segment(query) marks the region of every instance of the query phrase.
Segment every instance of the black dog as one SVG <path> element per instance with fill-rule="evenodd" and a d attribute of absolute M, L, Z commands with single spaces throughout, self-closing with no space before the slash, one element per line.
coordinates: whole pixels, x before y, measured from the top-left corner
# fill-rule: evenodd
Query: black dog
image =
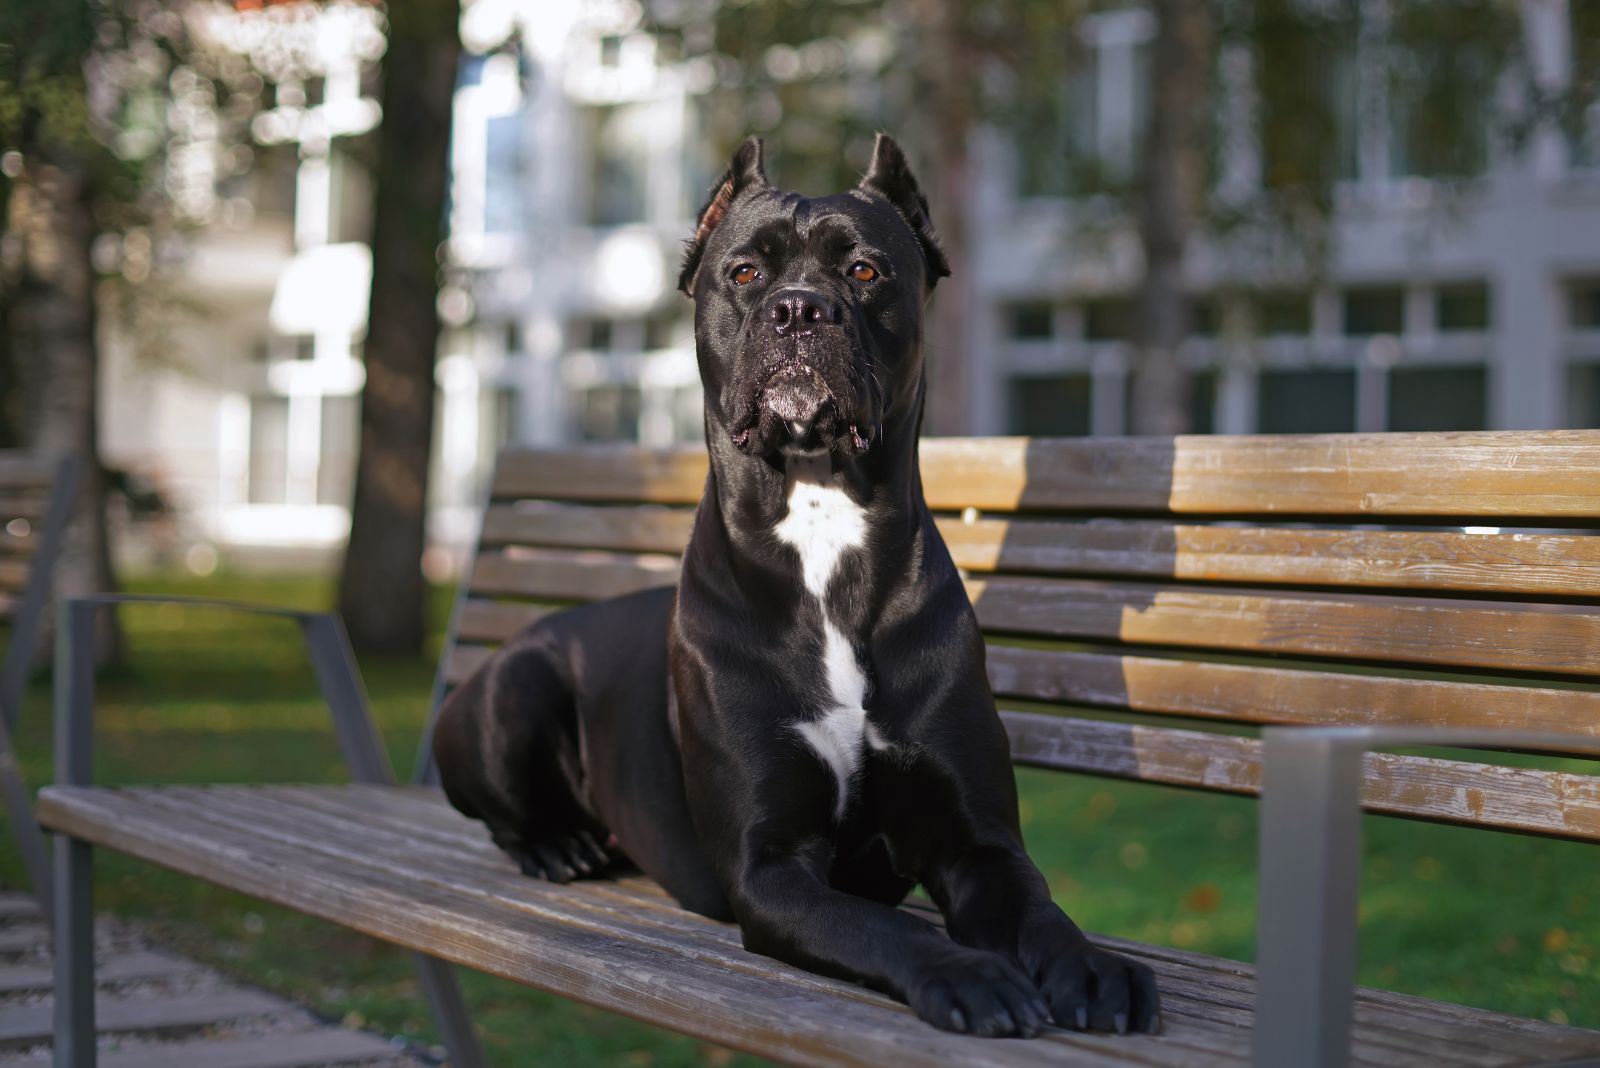
<path fill-rule="evenodd" d="M 560 881 L 595 873 L 625 855 L 693 911 L 739 922 L 748 949 L 891 993 L 936 1027 L 988 1036 L 1035 1035 L 1049 1018 L 1070 1029 L 1154 1030 L 1160 1010 L 1153 975 L 1142 965 L 1095 948 L 1051 899 L 1046 882 L 1024 852 L 1008 741 L 986 680 L 984 644 L 971 606 L 922 496 L 917 443 L 924 401 L 923 306 L 937 278 L 949 273 L 917 185 L 897 144 L 880 134 L 869 173 L 855 190 L 815 200 L 772 188 L 763 170 L 761 141 L 744 142 L 700 215 L 679 283 L 696 301 L 696 339 L 711 468 L 677 585 L 553 615 L 510 642 L 444 704 L 434 739 L 444 786 L 455 807 L 490 826 L 494 839 L 530 874 Z M 949 936 L 895 906 L 920 881 L 945 915 Z"/>

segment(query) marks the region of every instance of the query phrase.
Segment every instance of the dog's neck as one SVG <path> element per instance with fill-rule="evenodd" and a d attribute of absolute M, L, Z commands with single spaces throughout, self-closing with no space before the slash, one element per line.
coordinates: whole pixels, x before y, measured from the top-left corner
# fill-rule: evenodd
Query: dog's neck
<path fill-rule="evenodd" d="M 722 521 L 717 536 L 725 539 L 730 556 L 764 560 L 774 553 L 774 539 L 785 541 L 783 528 L 797 501 L 810 507 L 821 498 L 842 506 L 835 517 L 817 516 L 819 522 L 862 523 L 862 534 L 880 561 L 902 561 L 908 568 L 917 555 L 912 548 L 927 515 L 918 466 L 918 449 L 924 385 L 919 381 L 912 400 L 884 421 L 881 432 L 862 454 L 847 457 L 823 453 L 788 458 L 750 456 L 740 451 L 714 419 L 708 419 L 708 445 L 711 462 L 706 491 Z M 877 577 L 887 581 L 894 577 L 885 573 Z"/>

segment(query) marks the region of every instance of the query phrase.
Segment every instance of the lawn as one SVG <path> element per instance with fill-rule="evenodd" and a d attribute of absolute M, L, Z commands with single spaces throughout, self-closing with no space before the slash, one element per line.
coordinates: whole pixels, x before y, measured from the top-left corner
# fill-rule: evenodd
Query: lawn
<path fill-rule="evenodd" d="M 1361 905 L 1361 981 L 1369 985 L 1600 1028 L 1600 854 L 1591 846 L 1369 817 Z M 96 770 L 101 782 L 335 781 L 343 773 L 294 628 L 280 621 L 162 606 L 126 610 L 130 663 L 100 681 Z M 1255 808 L 1250 800 L 1026 770 L 1019 775 L 1028 843 L 1063 905 L 1088 929 L 1244 959 L 1253 956 Z M 432 1041 L 433 1033 L 407 956 L 369 939 L 101 850 L 97 870 L 98 908 L 133 919 L 194 957 L 355 1024 Z M 466 974 L 465 987 L 494 1065 L 666 1065 L 759 1063 L 694 1041 L 481 975 Z M 373 707 L 398 771 L 409 772 L 433 677 L 431 660 L 362 659 Z M 322 607 L 332 599 L 329 584 L 307 579 L 232 577 L 207 579 L 165 578 L 132 584 L 137 591 L 201 594 L 300 607 Z M 29 782 L 49 780 L 50 704 L 47 681 L 31 687 L 17 741 Z M 21 883 L 20 865 L 9 850 L 0 850 L 0 880 Z M 441 626 L 448 613 L 448 591 L 439 591 L 434 609 Z"/>

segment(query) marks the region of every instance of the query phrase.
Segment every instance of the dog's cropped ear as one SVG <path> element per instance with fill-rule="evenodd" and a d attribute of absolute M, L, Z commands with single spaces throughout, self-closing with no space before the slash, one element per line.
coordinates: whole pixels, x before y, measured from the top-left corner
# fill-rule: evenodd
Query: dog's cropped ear
<path fill-rule="evenodd" d="M 899 212 L 915 233 L 928 261 L 930 287 L 938 278 L 950 275 L 950 269 L 929 215 L 926 197 L 922 193 L 901 148 L 888 134 L 879 132 L 876 138 L 871 164 L 859 187 L 880 194 Z"/>
<path fill-rule="evenodd" d="M 707 239 L 723 220 L 730 206 L 739 194 L 750 188 L 769 188 L 770 183 L 764 170 L 764 153 L 762 139 L 752 136 L 743 141 L 735 151 L 728 169 L 713 187 L 707 201 L 698 214 L 695 232 L 687 242 L 677 287 L 685 294 L 692 295 L 695 278 Z"/>

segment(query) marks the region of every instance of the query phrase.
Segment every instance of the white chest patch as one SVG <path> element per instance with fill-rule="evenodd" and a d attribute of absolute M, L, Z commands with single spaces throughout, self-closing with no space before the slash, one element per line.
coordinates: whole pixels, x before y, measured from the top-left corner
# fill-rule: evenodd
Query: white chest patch
<path fill-rule="evenodd" d="M 842 819 L 848 805 L 851 784 L 859 768 L 868 731 L 875 735 L 864 708 L 867 686 L 866 674 L 850 641 L 830 619 L 824 595 L 844 551 L 866 543 L 865 511 L 841 490 L 829 483 L 828 458 L 791 460 L 788 514 L 773 528 L 777 537 L 800 554 L 802 580 L 808 592 L 818 600 L 823 615 L 822 659 L 829 700 L 819 719 L 796 725 L 796 729 L 836 778 L 835 820 Z"/>

